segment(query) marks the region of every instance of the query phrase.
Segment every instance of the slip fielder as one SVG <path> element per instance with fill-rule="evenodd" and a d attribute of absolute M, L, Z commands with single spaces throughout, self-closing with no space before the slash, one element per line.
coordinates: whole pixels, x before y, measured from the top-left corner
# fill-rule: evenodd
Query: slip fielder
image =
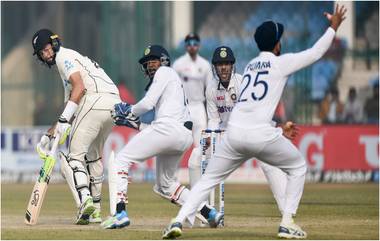
<path fill-rule="evenodd" d="M 208 129 L 214 130 L 219 129 L 225 130 L 227 127 L 228 121 L 233 108 L 237 102 L 237 98 L 240 91 L 243 80 L 243 77 L 239 74 L 235 72 L 235 67 L 234 65 L 236 60 L 233 52 L 228 46 L 220 46 L 214 50 L 212 60 L 213 82 L 207 86 L 206 97 L 208 121 Z M 264 172 L 281 213 L 283 212 L 285 199 L 285 191 L 287 183 L 287 178 L 285 173 L 280 169 L 264 162 L 258 160 L 258 164 Z M 293 139 L 297 133 L 297 129 L 293 123 L 287 122 L 285 125 L 281 126 L 283 130 L 283 135 L 289 139 Z M 272 125 L 276 126 L 276 123 L 272 121 Z"/>
<path fill-rule="evenodd" d="M 188 107 L 190 114 L 191 120 L 193 123 L 193 143 L 194 149 L 193 149 L 188 162 L 190 184 L 191 188 L 199 180 L 200 176 L 201 146 L 200 148 L 201 131 L 207 128 L 207 117 L 205 105 L 205 93 L 207 85 L 212 81 L 212 74 L 211 67 L 207 60 L 198 54 L 200 46 L 200 37 L 194 33 L 190 33 L 185 37 L 185 42 L 187 53 L 179 58 L 174 62 L 173 67 L 181 78 L 184 89 L 189 102 Z"/>

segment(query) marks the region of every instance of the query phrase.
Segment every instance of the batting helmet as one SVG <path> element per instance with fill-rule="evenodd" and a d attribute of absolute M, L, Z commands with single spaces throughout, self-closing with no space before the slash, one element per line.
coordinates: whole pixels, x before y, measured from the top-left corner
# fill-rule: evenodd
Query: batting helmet
<path fill-rule="evenodd" d="M 59 37 L 51 31 L 47 29 L 41 29 L 34 34 L 32 40 L 32 45 L 34 50 L 33 55 L 37 55 L 38 59 L 43 62 L 49 65 L 49 66 L 52 65 L 45 62 L 41 57 L 39 53 L 39 52 L 45 48 L 46 44 L 50 43 L 52 46 L 52 48 L 55 53 L 59 51 L 61 44 Z M 55 59 L 54 61 L 53 65 L 55 63 Z"/>

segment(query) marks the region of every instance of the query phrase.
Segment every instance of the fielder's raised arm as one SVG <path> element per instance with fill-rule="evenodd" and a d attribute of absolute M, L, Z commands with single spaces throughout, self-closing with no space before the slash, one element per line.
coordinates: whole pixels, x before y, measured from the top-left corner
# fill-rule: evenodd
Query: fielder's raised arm
<path fill-rule="evenodd" d="M 330 21 L 330 25 L 322 37 L 310 48 L 304 51 L 297 53 L 293 53 L 285 54 L 279 57 L 280 62 L 282 67 L 282 74 L 289 75 L 299 70 L 312 64 L 318 60 L 326 53 L 330 46 L 335 36 L 337 30 L 345 18 L 345 14 L 347 10 L 342 5 L 340 8 L 338 3 L 337 5 L 334 14 L 324 13 L 325 17 Z M 279 31 L 282 35 L 283 26 L 279 23 Z"/>

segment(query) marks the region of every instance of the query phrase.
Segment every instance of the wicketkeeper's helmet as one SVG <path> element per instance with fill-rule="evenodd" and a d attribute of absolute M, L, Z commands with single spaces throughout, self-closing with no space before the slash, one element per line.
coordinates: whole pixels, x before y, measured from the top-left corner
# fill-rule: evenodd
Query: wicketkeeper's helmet
<path fill-rule="evenodd" d="M 151 60 L 156 59 L 160 60 L 161 64 L 161 66 L 170 66 L 170 57 L 166 49 L 159 45 L 151 45 L 146 48 L 144 52 L 143 57 L 140 58 L 139 61 L 140 64 L 143 65 L 148 61 Z"/>

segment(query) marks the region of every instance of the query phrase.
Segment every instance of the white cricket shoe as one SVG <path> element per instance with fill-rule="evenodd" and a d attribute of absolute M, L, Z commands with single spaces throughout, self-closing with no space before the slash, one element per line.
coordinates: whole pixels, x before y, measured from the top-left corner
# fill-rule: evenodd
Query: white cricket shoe
<path fill-rule="evenodd" d="M 281 223 L 279 227 L 278 237 L 280 238 L 291 239 L 304 239 L 307 237 L 307 233 L 301 229 L 298 225 L 293 222 L 286 224 Z"/>

